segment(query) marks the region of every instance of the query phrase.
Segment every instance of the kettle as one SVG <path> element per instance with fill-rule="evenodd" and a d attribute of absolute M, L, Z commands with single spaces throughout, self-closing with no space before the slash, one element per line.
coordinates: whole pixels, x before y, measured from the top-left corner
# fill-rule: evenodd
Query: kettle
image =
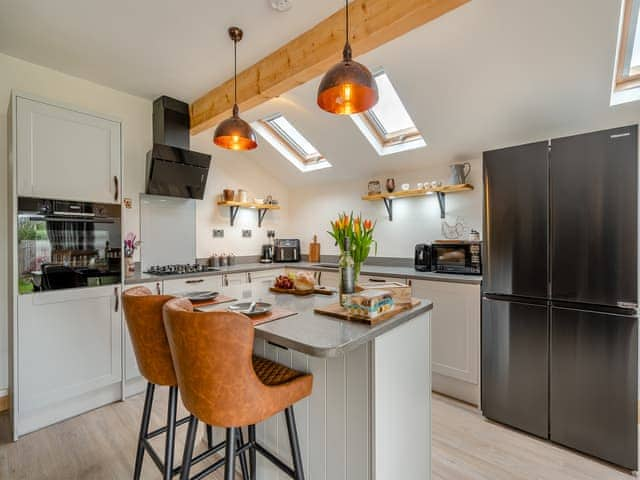
<path fill-rule="evenodd" d="M 450 184 L 455 185 L 467 183 L 466 181 L 470 172 L 471 168 L 470 163 L 466 162 L 465 163 L 455 164 L 450 165 L 450 174 L 451 174 L 449 182 Z"/>

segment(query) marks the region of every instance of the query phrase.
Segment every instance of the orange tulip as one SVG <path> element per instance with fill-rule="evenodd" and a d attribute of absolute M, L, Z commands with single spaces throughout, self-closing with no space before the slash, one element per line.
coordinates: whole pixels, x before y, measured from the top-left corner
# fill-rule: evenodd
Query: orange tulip
<path fill-rule="evenodd" d="M 366 230 L 370 230 L 372 228 L 372 224 L 371 220 L 367 219 L 364 222 L 364 227 Z"/>

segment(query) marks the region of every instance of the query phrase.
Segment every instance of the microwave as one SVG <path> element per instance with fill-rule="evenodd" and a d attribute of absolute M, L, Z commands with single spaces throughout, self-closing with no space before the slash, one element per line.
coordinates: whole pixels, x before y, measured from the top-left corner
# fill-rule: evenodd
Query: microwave
<path fill-rule="evenodd" d="M 481 242 L 475 241 L 435 241 L 431 246 L 432 271 L 441 273 L 464 274 L 469 274 L 482 275 L 481 246 Z"/>

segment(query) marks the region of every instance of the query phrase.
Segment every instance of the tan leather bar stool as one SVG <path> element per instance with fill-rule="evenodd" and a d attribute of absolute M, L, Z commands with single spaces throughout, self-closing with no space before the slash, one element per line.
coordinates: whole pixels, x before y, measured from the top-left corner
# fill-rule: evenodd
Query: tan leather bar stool
<path fill-rule="evenodd" d="M 189 424 L 180 480 L 187 480 L 189 476 L 196 429 L 198 420 L 226 429 L 226 457 L 198 473 L 195 478 L 202 478 L 224 464 L 225 468 L 225 480 L 234 480 L 235 457 L 249 451 L 250 462 L 250 479 L 256 480 L 256 451 L 260 453 L 288 475 L 296 480 L 305 480 L 293 409 L 293 404 L 310 395 L 312 390 L 312 376 L 291 369 L 271 361 L 253 356 L 254 328 L 250 319 L 242 314 L 226 312 L 194 312 L 191 303 L 184 299 L 172 299 L 163 306 L 165 327 L 184 406 L 195 416 Z M 285 412 L 293 463 L 292 469 L 256 441 L 255 425 L 282 411 Z M 236 448 L 236 439 L 244 427 L 248 427 L 249 441 Z"/>
<path fill-rule="evenodd" d="M 139 480 L 145 451 L 163 474 L 163 480 L 168 480 L 182 471 L 182 466 L 173 466 L 176 427 L 191 421 L 191 415 L 179 420 L 176 419 L 178 396 L 178 386 L 172 358 L 164 327 L 162 315 L 162 307 L 173 296 L 161 295 L 153 295 L 148 288 L 140 286 L 123 291 L 123 308 L 133 347 L 140 371 L 148 382 L 139 435 L 133 478 Z M 168 409 L 166 425 L 149 433 L 149 426 L 153 402 L 154 392 L 157 385 L 169 387 Z M 212 428 L 207 424 L 208 449 L 191 460 L 191 464 L 202 461 L 225 447 L 225 441 L 213 446 Z M 165 443 L 164 462 L 148 441 L 164 433 L 166 434 Z M 246 471 L 246 463 L 242 464 Z M 239 437 L 238 444 L 243 440 Z"/>

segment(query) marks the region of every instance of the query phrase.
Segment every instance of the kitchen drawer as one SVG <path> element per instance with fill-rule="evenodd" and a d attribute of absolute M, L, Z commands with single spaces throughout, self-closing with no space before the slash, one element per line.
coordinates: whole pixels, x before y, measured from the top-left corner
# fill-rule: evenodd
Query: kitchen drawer
<path fill-rule="evenodd" d="M 226 273 L 222 275 L 220 283 L 221 287 L 239 286 L 248 283 L 248 279 L 246 273 L 232 273 L 228 274 Z"/>
<path fill-rule="evenodd" d="M 222 286 L 222 275 L 209 275 L 209 276 L 174 279 L 163 280 L 163 294 L 167 295 L 171 295 L 189 291 L 219 291 Z"/>
<path fill-rule="evenodd" d="M 265 283 L 270 285 L 274 282 L 275 278 L 281 275 L 285 275 L 285 269 L 281 268 L 273 268 L 275 269 L 264 270 L 252 272 L 247 272 L 247 279 L 249 283 Z"/>

